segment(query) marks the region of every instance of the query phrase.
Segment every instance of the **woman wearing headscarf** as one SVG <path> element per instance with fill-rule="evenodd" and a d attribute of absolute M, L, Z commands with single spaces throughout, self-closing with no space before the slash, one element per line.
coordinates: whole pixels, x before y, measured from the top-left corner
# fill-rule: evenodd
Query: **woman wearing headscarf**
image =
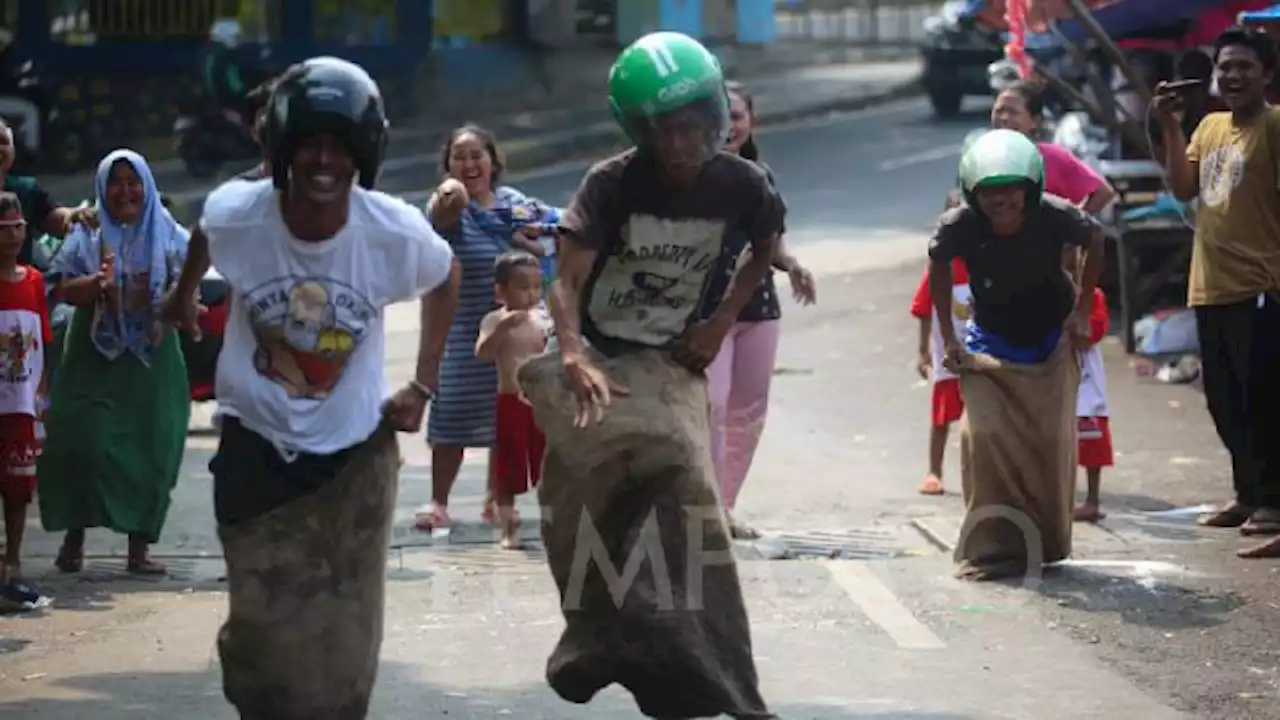
<path fill-rule="evenodd" d="M 82 569 L 86 528 L 105 527 L 129 536 L 127 570 L 137 574 L 163 574 L 166 568 L 149 558 L 149 546 L 159 539 L 181 463 L 190 412 L 185 368 L 176 333 L 160 323 L 159 307 L 167 287 L 176 279 L 185 257 L 189 235 L 163 207 L 151 170 L 142 156 L 130 150 L 115 150 L 100 161 L 95 178 L 100 227 L 93 232 L 79 225 L 67 240 L 52 266 L 59 300 L 75 306 L 47 420 L 48 441 L 39 464 L 41 518 L 46 531 L 67 531 L 55 565 L 65 573 Z"/>

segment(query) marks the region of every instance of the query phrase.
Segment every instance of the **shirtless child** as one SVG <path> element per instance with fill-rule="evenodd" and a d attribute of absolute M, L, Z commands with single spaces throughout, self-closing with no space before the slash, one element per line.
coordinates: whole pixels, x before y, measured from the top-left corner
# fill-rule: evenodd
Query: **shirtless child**
<path fill-rule="evenodd" d="M 499 257 L 495 265 L 495 296 L 501 308 L 490 313 L 482 320 L 476 346 L 476 357 L 497 362 L 499 380 L 494 451 L 493 496 L 497 511 L 503 549 L 519 549 L 519 518 L 514 509 L 515 497 L 530 490 L 539 481 L 545 440 L 534 421 L 532 409 L 519 394 L 516 371 L 523 362 L 544 352 L 551 326 L 550 318 L 539 307 L 542 289 L 540 260 L 524 250 L 512 250 Z"/>

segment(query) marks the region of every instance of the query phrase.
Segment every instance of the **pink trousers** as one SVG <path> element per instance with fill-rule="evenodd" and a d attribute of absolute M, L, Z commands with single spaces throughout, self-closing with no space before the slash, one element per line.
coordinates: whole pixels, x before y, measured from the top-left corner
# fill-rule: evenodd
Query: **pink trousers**
<path fill-rule="evenodd" d="M 749 471 L 765 423 L 771 379 L 774 371 L 780 326 L 778 320 L 750 323 L 737 323 L 727 337 L 719 353 L 707 371 L 712 414 L 711 423 L 711 450 L 724 504 L 727 510 L 732 510 Z"/>

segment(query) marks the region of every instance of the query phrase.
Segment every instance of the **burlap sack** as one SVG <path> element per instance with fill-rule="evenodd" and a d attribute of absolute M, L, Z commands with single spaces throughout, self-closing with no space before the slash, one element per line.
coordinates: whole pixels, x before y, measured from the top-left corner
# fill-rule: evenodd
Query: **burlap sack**
<path fill-rule="evenodd" d="M 1070 556 L 1077 457 L 1076 397 L 1081 376 L 1078 358 L 1065 337 L 1046 362 L 1038 364 L 1009 363 L 983 354 L 970 355 L 960 378 L 965 407 L 961 438 L 962 484 L 967 516 L 954 555 L 959 578 L 989 580 L 1039 573 L 1040 565 L 1060 561 Z"/>
<path fill-rule="evenodd" d="M 663 352 L 647 351 L 610 359 L 595 357 L 601 369 L 630 390 L 630 396 L 614 398 L 601 423 L 582 428 L 573 427 L 573 403 L 558 356 L 549 354 L 528 362 L 519 372 L 520 384 L 546 437 L 545 465 L 538 495 L 542 505 L 542 532 L 551 571 L 560 593 L 567 627 L 547 663 L 547 681 L 564 700 L 583 704 L 613 682 L 628 688 L 645 716 L 661 718 L 718 717 L 771 718 L 757 687 L 748 622 L 724 516 L 719 504 L 709 450 L 709 405 L 705 378 L 674 364 Z"/>
<path fill-rule="evenodd" d="M 399 451 L 395 431 L 384 422 L 338 476 L 311 494 L 253 520 L 219 529 L 228 571 L 229 615 L 217 638 L 225 695 L 245 720 L 364 720 L 375 681 L 383 632 L 386 561 L 398 483 Z"/>

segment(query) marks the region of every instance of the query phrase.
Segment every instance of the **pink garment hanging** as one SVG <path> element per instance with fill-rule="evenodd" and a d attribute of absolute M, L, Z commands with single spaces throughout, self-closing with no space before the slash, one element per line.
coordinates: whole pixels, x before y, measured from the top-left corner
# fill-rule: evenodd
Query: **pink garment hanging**
<path fill-rule="evenodd" d="M 1009 31 L 1009 40 L 1004 49 L 1006 57 L 1016 64 L 1021 78 L 1026 79 L 1032 75 L 1032 60 L 1026 51 L 1025 42 L 1027 30 L 1027 22 L 1028 0 L 1007 0 L 1005 18 Z"/>

